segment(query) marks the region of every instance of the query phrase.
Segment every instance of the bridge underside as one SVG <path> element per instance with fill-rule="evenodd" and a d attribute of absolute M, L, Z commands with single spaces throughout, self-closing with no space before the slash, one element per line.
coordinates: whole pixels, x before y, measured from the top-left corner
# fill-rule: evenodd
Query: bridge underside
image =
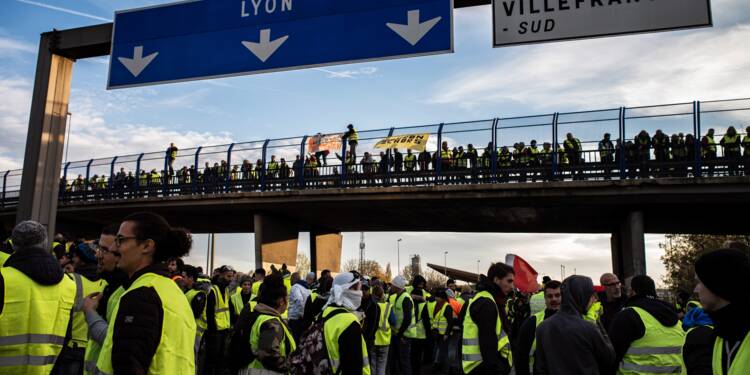
<path fill-rule="evenodd" d="M 140 210 L 148 210 L 162 214 L 173 224 L 183 226 L 197 233 L 254 232 L 254 214 L 274 216 L 300 231 L 323 229 L 336 232 L 365 231 L 502 232 L 577 233 L 615 233 L 628 213 L 642 211 L 644 231 L 650 233 L 742 234 L 748 231 L 746 222 L 736 219 L 750 208 L 750 179 L 743 177 L 717 179 L 674 179 L 619 181 L 558 182 L 525 184 L 469 185 L 315 190 L 148 198 L 115 201 L 102 200 L 59 205 L 57 217 L 59 230 L 75 233 L 96 233 L 105 224 L 116 222 L 128 214 Z M 0 218 L 6 227 L 13 225 L 15 211 L 0 211 Z"/>

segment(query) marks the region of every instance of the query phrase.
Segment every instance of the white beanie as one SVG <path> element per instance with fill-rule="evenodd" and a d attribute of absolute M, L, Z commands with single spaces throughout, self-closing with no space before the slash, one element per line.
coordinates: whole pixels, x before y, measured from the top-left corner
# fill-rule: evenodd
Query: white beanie
<path fill-rule="evenodd" d="M 406 281 L 404 277 L 400 275 L 398 276 L 396 276 L 391 282 L 392 285 L 398 288 L 403 289 L 404 289 L 406 285 Z"/>

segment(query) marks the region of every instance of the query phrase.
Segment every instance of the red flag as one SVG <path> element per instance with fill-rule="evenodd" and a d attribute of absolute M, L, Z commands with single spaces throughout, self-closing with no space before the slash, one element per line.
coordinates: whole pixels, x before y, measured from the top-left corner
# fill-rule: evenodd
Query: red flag
<path fill-rule="evenodd" d="M 526 293 L 536 293 L 539 289 L 539 285 L 537 281 L 538 273 L 529 263 L 519 256 L 512 254 L 507 254 L 505 261 L 507 265 L 513 267 L 515 274 L 515 287 L 520 291 Z"/>

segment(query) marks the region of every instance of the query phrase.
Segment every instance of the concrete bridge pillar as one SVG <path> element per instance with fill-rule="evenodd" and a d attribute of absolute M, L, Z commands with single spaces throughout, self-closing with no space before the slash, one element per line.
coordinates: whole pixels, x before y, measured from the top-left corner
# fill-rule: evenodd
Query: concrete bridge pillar
<path fill-rule="evenodd" d="M 310 255 L 311 271 L 315 272 L 319 275 L 322 270 L 327 269 L 333 272 L 340 272 L 342 245 L 342 235 L 337 232 L 330 232 L 318 230 L 310 231 Z"/>
<path fill-rule="evenodd" d="M 613 232 L 611 239 L 613 270 L 623 282 L 629 277 L 646 274 L 645 240 L 644 235 L 644 215 L 642 211 L 633 211 L 626 214 L 622 220 L 617 231 Z"/>
<path fill-rule="evenodd" d="M 299 233 L 297 223 L 264 214 L 254 214 L 254 221 L 255 247 L 255 268 L 261 268 L 268 269 L 271 264 L 280 265 L 284 263 L 290 266 L 296 266 L 296 259 Z"/>

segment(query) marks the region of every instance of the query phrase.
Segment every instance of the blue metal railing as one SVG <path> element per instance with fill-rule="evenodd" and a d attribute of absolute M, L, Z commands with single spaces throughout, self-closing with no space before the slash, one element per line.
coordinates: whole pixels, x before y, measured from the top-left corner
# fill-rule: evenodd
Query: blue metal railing
<path fill-rule="evenodd" d="M 64 163 L 59 199 L 64 202 L 89 199 L 151 197 L 174 195 L 338 187 L 514 182 L 578 179 L 688 177 L 739 175 L 750 173 L 750 157 L 705 152 L 708 145 L 701 145 L 703 122 L 708 122 L 708 127 L 726 126 L 737 122 L 738 116 L 744 116 L 750 125 L 750 99 L 723 100 L 608 109 L 489 119 L 485 120 L 385 128 L 359 131 L 359 141 L 353 165 L 347 158 L 348 139 L 341 139 L 340 163 L 311 165 L 305 162 L 308 136 L 200 147 L 179 151 L 179 158 L 190 157 L 193 165 L 176 166 L 175 173 L 170 173 L 170 156 L 163 151 Z M 383 160 L 362 162 L 365 151 L 375 156 L 373 144 L 382 138 L 397 132 L 430 133 L 436 139 L 418 159 L 417 168 L 408 170 L 397 164 L 392 150 L 385 151 Z M 683 130 L 692 132 L 681 138 L 676 149 L 684 148 L 685 156 L 672 156 L 657 163 L 652 160 L 665 151 L 651 145 L 645 151 L 629 140 L 629 132 L 647 128 L 667 128 L 667 136 Z M 614 162 L 603 162 L 596 147 L 598 140 L 581 140 L 582 149 L 572 152 L 559 152 L 565 133 L 589 133 L 592 125 L 596 131 L 617 134 Z M 0 171 L 2 179 L 0 207 L 13 206 L 18 200 L 22 170 Z M 449 142 L 449 151 L 458 146 L 477 145 L 477 154 L 464 161 L 443 161 L 442 141 Z M 530 148 L 514 149 L 512 143 L 529 136 L 534 133 L 542 142 L 551 144 L 551 151 L 530 155 Z M 294 153 L 299 150 L 299 162 L 268 170 L 271 151 L 288 160 L 295 160 Z M 208 164 L 223 158 L 221 170 L 200 168 L 201 157 Z M 117 166 L 133 164 L 135 175 L 116 174 Z M 513 153 L 512 160 L 501 163 L 499 151 L 504 145 Z M 164 170 L 150 173 L 155 163 L 162 163 Z M 729 115 L 727 120 L 710 122 L 714 116 Z M 259 158 L 260 164 L 246 159 L 249 153 Z M 103 183 L 91 177 L 103 178 L 107 170 L 110 177 Z M 528 133 L 514 136 L 506 134 L 521 131 Z M 716 137 L 714 148 L 723 150 Z"/>

